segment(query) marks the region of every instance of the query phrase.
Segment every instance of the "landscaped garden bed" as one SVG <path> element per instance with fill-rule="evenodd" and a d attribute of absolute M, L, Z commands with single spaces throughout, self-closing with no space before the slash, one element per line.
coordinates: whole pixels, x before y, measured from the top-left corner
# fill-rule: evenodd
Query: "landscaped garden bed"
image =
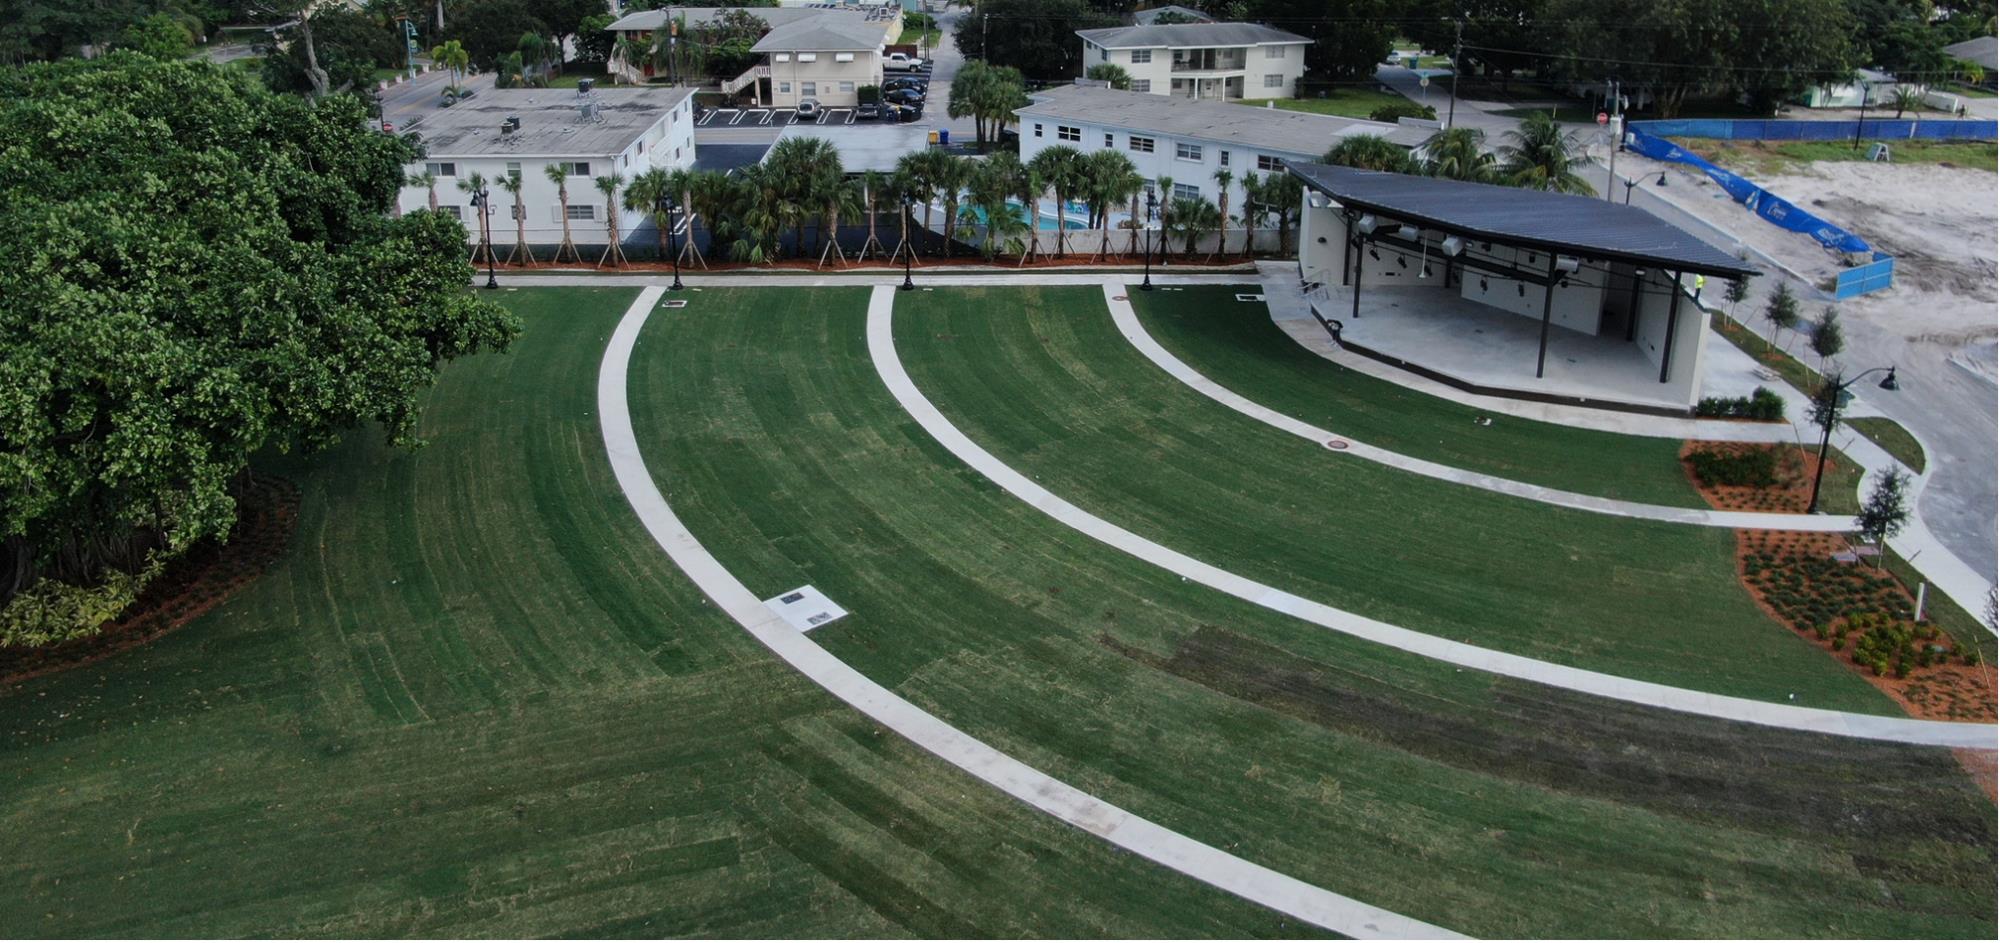
<path fill-rule="evenodd" d="M 1807 513 L 1817 458 L 1816 453 L 1790 445 L 1690 440 L 1682 446 L 1681 462 L 1691 480 L 1709 503 L 1721 510 L 1781 513 Z M 1820 492 L 1821 510 L 1830 513 L 1853 513 L 1858 510 L 1859 467 L 1839 451 L 1830 449 Z"/>
<path fill-rule="evenodd" d="M 208 541 L 174 561 L 140 596 L 128 611 L 90 636 L 48 646 L 0 646 L 0 684 L 8 684 L 95 661 L 148 642 L 173 631 L 217 607 L 247 585 L 283 553 L 297 517 L 299 494 L 297 487 L 284 479 L 265 475 L 246 484 L 238 495 L 239 517 L 227 542 Z"/>

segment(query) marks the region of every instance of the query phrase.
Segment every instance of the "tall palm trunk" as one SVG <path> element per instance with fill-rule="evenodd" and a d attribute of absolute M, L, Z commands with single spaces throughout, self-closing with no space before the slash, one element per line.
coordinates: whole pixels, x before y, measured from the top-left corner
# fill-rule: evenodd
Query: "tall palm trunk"
<path fill-rule="evenodd" d="M 562 242 L 558 248 L 553 261 L 559 264 L 562 260 L 564 248 L 569 251 L 572 262 L 580 262 L 580 255 L 574 245 L 571 230 L 567 189 L 565 185 L 559 187 L 559 199 L 562 221 Z"/>
<path fill-rule="evenodd" d="M 1228 220 L 1228 210 L 1229 202 L 1227 185 L 1219 188 L 1218 198 L 1219 202 L 1218 209 L 1217 230 L 1218 240 L 1216 250 L 1217 255 L 1226 257 L 1226 231 Z"/>
<path fill-rule="evenodd" d="M 1066 254 L 1066 214 L 1067 194 L 1058 190 L 1055 194 L 1057 202 L 1056 214 L 1058 218 L 1056 257 L 1063 258 Z M 1039 216 L 1030 220 L 1030 225 L 1038 228 Z"/>
<path fill-rule="evenodd" d="M 514 213 L 517 224 L 517 251 L 522 258 L 522 264 L 531 264 L 535 261 L 525 237 L 525 207 L 517 195 L 514 204 Z"/>
<path fill-rule="evenodd" d="M 1139 195 L 1135 192 L 1131 198 L 1128 222 L 1134 224 L 1130 231 L 1127 258 L 1138 255 L 1139 227 L 1145 223 L 1140 216 L 1140 206 Z"/>

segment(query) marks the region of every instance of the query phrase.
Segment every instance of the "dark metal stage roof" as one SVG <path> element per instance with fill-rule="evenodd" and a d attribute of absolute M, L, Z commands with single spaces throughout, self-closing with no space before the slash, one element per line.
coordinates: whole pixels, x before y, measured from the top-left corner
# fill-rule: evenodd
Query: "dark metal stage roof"
<path fill-rule="evenodd" d="M 1621 205 L 1596 198 L 1436 178 L 1288 161 L 1289 170 L 1312 188 L 1330 196 L 1341 205 L 1472 238 L 1578 256 L 1723 277 L 1758 275 L 1759 270 L 1640 208 Z"/>

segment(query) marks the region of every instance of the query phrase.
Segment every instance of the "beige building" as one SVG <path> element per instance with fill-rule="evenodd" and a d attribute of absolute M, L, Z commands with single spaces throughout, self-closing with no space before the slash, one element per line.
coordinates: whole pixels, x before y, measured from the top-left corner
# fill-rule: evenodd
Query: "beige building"
<path fill-rule="evenodd" d="M 826 106 L 850 106 L 858 104 L 857 90 L 864 85 L 880 85 L 884 78 L 882 50 L 892 36 L 885 27 L 887 20 L 822 17 L 773 28 L 752 50 L 764 54 L 769 86 L 760 98 L 763 103 L 780 107 L 796 106 L 802 100 L 813 99 Z"/>
<path fill-rule="evenodd" d="M 1311 41 L 1305 37 L 1257 24 L 1237 23 L 1198 23 L 1078 30 L 1083 46 L 1083 69 L 1108 62 L 1123 68 L 1133 79 L 1132 91 L 1194 99 L 1293 98 L 1305 68 L 1305 52 Z"/>

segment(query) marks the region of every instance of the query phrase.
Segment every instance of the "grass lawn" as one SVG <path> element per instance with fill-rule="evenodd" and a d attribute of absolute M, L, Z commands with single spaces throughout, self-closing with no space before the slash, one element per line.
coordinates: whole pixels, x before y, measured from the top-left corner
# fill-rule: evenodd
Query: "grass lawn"
<path fill-rule="evenodd" d="M 299 483 L 304 501 L 289 553 L 237 599 L 177 633 L 109 660 L 0 691 L 0 937 L 479 936 L 958 937 L 1295 935 L 1275 915 L 1174 875 L 1018 804 L 875 727 L 775 660 L 693 589 L 640 527 L 608 470 L 596 415 L 595 380 L 605 341 L 633 291 L 543 289 L 498 294 L 524 314 L 528 329 L 513 352 L 452 364 L 425 406 L 420 451 L 389 451 L 367 432 L 328 454 L 265 465 Z"/>
<path fill-rule="evenodd" d="M 942 31 L 936 27 L 925 29 L 907 25 L 896 40 L 896 45 L 914 45 L 921 44 L 924 49 L 928 50 L 935 49 L 941 41 Z"/>
<path fill-rule="evenodd" d="M 1878 692 L 1757 610 L 1734 572 L 1734 537 L 1728 530 L 1646 522 L 1562 509 L 1416 476 L 1338 454 L 1247 418 L 1185 387 L 1143 358 L 1118 334 L 1097 287 L 1022 290 L 937 289 L 898 305 L 897 337 L 915 382 L 973 439 L 1067 499 L 1161 543 L 1243 575 L 1390 623 L 1550 661 L 1718 693 L 1876 712 L 1893 711 Z"/>
<path fill-rule="evenodd" d="M 1926 466 L 1925 454 L 1920 443 L 1906 428 L 1894 420 L 1883 417 L 1858 417 L 1844 420 L 1849 427 L 1881 448 L 1911 471 L 1922 474 Z"/>
<path fill-rule="evenodd" d="M 1527 107 L 1507 109 L 1496 113 L 1512 118 L 1525 119 L 1536 114 L 1548 114 L 1553 110 L 1555 119 L 1562 122 L 1583 123 L 1591 123 L 1596 121 L 1597 109 L 1587 104 L 1566 102 L 1552 109 L 1545 107 Z"/>
<path fill-rule="evenodd" d="M 1366 118 L 1377 109 L 1385 106 L 1409 104 L 1410 100 L 1397 93 L 1382 91 L 1371 85 L 1367 87 L 1343 87 L 1326 92 L 1322 98 L 1317 90 L 1311 98 L 1242 99 L 1237 102 L 1245 106 L 1265 107 L 1268 102 L 1281 109 L 1325 115 Z"/>
<path fill-rule="evenodd" d="M 1179 291 L 1131 292 L 1132 303 L 1148 332 L 1170 351 L 1215 382 L 1262 405 L 1363 442 L 1448 465 L 1560 489 L 1641 502 L 1690 507 L 1707 507 L 1679 466 L 1679 441 L 1595 432 L 1498 415 L 1488 427 L 1474 424 L 1487 412 L 1380 380 L 1335 364 L 1301 346 L 1271 321 L 1264 305 L 1235 302 L 1234 295 L 1244 287 L 1189 286 Z"/>
<path fill-rule="evenodd" d="M 903 413 L 875 376 L 864 337 L 866 289 L 719 289 L 689 294 L 689 309 L 657 312 L 640 339 L 632 370 L 635 424 L 653 473 L 691 531 L 756 592 L 773 594 L 810 582 L 854 614 L 814 631 L 814 639 L 873 678 L 1005 751 L 1162 823 L 1317 884 L 1463 931 L 1485 935 L 1928 935 L 1985 933 L 1993 914 L 1993 809 L 1945 753 L 1766 731 L 1645 710 L 1493 679 L 1328 633 L 1179 579 L 1072 533 L 957 463 Z M 899 295 L 900 347 L 940 346 L 920 355 L 928 373 L 965 367 L 953 352 L 984 348 L 982 376 L 1014 369 L 1037 348 L 1069 361 L 1067 332 L 1046 320 L 1043 301 L 1080 299 L 1090 289 Z M 990 405 L 1044 423 L 1045 437 L 1082 436 L 1030 395 Z M 974 301 L 985 318 L 1028 325 L 1017 349 L 951 315 Z M 1036 899 L 1059 908 L 1072 892 L 1042 892 Z M 1220 920 L 1187 931 L 1212 933 L 1238 925 Z"/>

